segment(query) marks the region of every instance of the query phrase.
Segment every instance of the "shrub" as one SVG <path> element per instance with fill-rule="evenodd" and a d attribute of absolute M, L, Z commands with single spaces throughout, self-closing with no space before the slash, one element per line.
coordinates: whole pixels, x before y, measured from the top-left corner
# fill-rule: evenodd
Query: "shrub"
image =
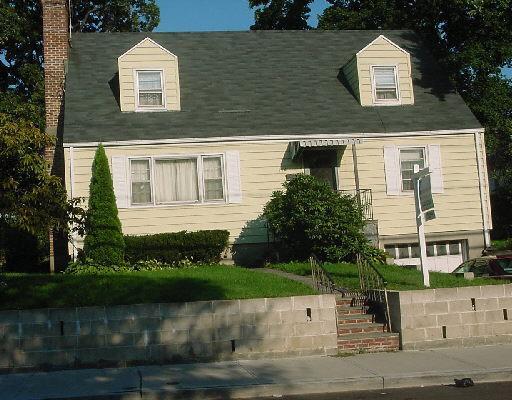
<path fill-rule="evenodd" d="M 280 254 L 287 260 L 306 260 L 312 253 L 324 261 L 336 262 L 343 261 L 354 261 L 356 254 L 363 253 L 370 246 L 363 233 L 364 222 L 362 212 L 355 199 L 350 196 L 341 195 L 334 191 L 325 183 L 312 176 L 300 174 L 290 181 L 283 184 L 285 191 L 277 191 L 272 194 L 271 199 L 264 208 L 264 214 L 271 230 L 279 241 Z"/>
<path fill-rule="evenodd" d="M 12 272 L 22 272 L 26 273 L 35 272 L 47 272 L 48 267 L 45 263 L 45 259 L 48 255 L 48 236 L 43 234 L 34 234 L 21 229 L 11 227 L 7 227 L 3 230 L 5 235 L 5 270 Z"/>
<path fill-rule="evenodd" d="M 214 263 L 220 261 L 222 253 L 228 245 L 229 232 L 225 230 L 204 230 L 202 231 L 190 232 L 184 231 L 173 233 L 165 233 L 141 236 L 125 236 L 126 250 L 126 259 L 131 263 L 142 261 L 155 260 L 166 264 L 177 265 L 184 260 L 188 260 L 194 263 Z"/>
<path fill-rule="evenodd" d="M 125 246 L 118 214 L 114 192 L 112 178 L 109 169 L 108 161 L 103 146 L 100 144 L 97 149 L 92 167 L 92 175 L 90 185 L 88 208 L 86 218 L 85 228 L 84 251 L 86 257 L 92 260 L 96 263 L 107 266 L 112 265 L 119 265 L 123 263 Z"/>

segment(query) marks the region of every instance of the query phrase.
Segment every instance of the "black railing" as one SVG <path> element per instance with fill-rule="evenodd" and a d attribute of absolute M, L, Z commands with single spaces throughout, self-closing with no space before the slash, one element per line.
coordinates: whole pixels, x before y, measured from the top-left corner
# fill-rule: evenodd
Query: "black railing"
<path fill-rule="evenodd" d="M 373 210 L 372 197 L 372 193 L 371 189 L 356 189 L 352 190 L 340 190 L 338 191 L 340 194 L 347 195 L 355 197 L 355 198 L 362 210 L 365 220 L 373 220 Z"/>
<path fill-rule="evenodd" d="M 352 306 L 363 305 L 361 293 L 357 290 L 353 290 L 337 286 L 331 276 L 325 269 L 320 261 L 314 255 L 310 257 L 310 262 L 313 282 L 316 290 L 321 293 L 334 294 L 338 295 L 344 298 L 352 298 Z"/>
<path fill-rule="evenodd" d="M 387 289 L 387 282 L 377 269 L 370 263 L 358 255 L 357 258 L 357 264 L 359 276 L 361 291 L 365 299 L 365 303 L 369 306 L 375 308 L 378 313 L 382 316 L 389 332 L 391 332 L 391 324 L 389 307 Z"/>

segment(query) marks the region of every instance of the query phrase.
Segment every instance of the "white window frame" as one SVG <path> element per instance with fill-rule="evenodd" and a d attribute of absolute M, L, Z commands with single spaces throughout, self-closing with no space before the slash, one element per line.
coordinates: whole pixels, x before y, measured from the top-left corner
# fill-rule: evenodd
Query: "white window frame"
<path fill-rule="evenodd" d="M 434 255 L 430 256 L 426 256 L 429 258 L 436 257 L 452 256 L 461 255 L 464 260 L 463 245 L 463 239 L 459 240 L 451 240 L 428 242 L 425 244 L 428 246 L 433 246 Z M 394 249 L 395 255 L 397 255 L 398 257 L 392 258 L 399 260 L 405 260 L 409 259 L 414 260 L 418 259 L 420 257 L 412 257 L 412 248 L 420 245 L 417 243 L 394 243 L 390 244 L 384 244 L 384 251 L 386 246 Z M 399 246 L 407 246 L 408 252 L 408 257 L 403 258 L 399 257 L 399 250 Z M 452 254 L 449 248 L 450 243 L 456 243 L 458 247 L 458 254 Z M 442 256 L 438 255 L 438 245 L 446 245 L 446 254 Z"/>
<path fill-rule="evenodd" d="M 400 86 L 399 81 L 398 68 L 399 68 L 397 64 L 383 65 L 385 64 L 380 64 L 376 65 L 371 65 L 370 70 L 372 90 L 372 95 L 373 105 L 384 106 L 400 105 L 401 103 Z M 390 67 L 394 68 L 394 73 L 395 77 L 397 98 L 395 99 L 377 99 L 376 92 L 376 84 L 374 70 L 377 68 L 390 68 Z"/>
<path fill-rule="evenodd" d="M 427 145 L 408 145 L 406 146 L 397 146 L 398 156 L 398 163 L 400 190 L 400 194 L 408 194 L 413 195 L 415 190 L 403 190 L 402 167 L 401 169 L 402 164 L 401 159 L 401 150 L 413 150 L 422 149 L 424 156 L 424 166 L 425 168 L 429 167 Z"/>
<path fill-rule="evenodd" d="M 129 196 L 129 204 L 128 208 L 146 208 L 171 207 L 185 205 L 197 205 L 228 204 L 227 180 L 226 175 L 227 168 L 226 163 L 226 158 L 224 153 L 203 153 L 199 154 L 178 154 L 164 155 L 128 157 L 129 166 L 130 170 L 129 175 L 130 179 L 129 184 L 130 191 Z M 168 160 L 170 159 L 178 160 L 192 159 L 196 159 L 198 196 L 198 200 L 186 201 L 177 201 L 165 203 L 157 203 L 155 195 L 155 162 L 161 160 Z M 132 197 L 131 162 L 130 161 L 140 159 L 150 160 L 150 182 L 152 202 L 143 204 L 132 204 Z M 223 199 L 215 200 L 206 200 L 204 194 L 203 158 L 211 158 L 216 157 L 221 158 L 222 177 Z"/>
<path fill-rule="evenodd" d="M 139 157 L 132 157 L 128 159 L 128 163 L 129 191 L 129 201 L 130 207 L 145 207 L 154 203 L 153 179 L 153 175 L 152 170 L 153 172 L 151 157 L 145 156 L 141 156 Z M 132 191 L 132 171 L 131 164 L 132 160 L 149 160 L 149 172 L 150 194 L 152 202 L 150 203 L 133 203 L 132 198 L 133 200 Z"/>
<path fill-rule="evenodd" d="M 167 107 L 167 102 L 165 84 L 165 78 L 164 69 L 160 68 L 140 68 L 134 69 L 133 76 L 134 81 L 135 103 L 135 112 L 146 112 L 165 111 Z M 139 81 L 138 76 L 139 72 L 159 72 L 160 74 L 162 94 L 162 105 L 156 106 L 148 106 L 139 104 Z"/>

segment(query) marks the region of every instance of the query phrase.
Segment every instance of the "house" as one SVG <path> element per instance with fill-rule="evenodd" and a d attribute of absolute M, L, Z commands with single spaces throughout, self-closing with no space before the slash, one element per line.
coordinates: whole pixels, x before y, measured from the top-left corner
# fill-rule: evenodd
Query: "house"
<path fill-rule="evenodd" d="M 430 270 L 450 271 L 466 258 L 477 256 L 490 241 L 491 216 L 483 129 L 418 38 L 410 31 L 277 31 L 182 33 L 103 33 L 73 34 L 65 50 L 66 23 L 62 23 L 58 40 L 47 34 L 45 55 L 64 54 L 56 66 L 66 62 L 59 75 L 47 69 L 47 79 L 65 79 L 64 103 L 57 134 L 62 134 L 63 170 L 69 197 L 87 197 L 93 157 L 98 144 L 102 142 L 109 157 L 123 233 L 135 235 L 184 230 L 229 229 L 232 248 L 239 261 L 262 258 L 271 238 L 260 213 L 273 192 L 296 173 L 309 173 L 327 181 L 337 191 L 358 195 L 365 207 L 370 236 L 400 264 L 419 264 L 411 175 L 415 165 L 430 167 L 437 219 L 426 223 L 427 250 Z M 81 238 L 76 237 L 73 246 L 81 247 Z"/>

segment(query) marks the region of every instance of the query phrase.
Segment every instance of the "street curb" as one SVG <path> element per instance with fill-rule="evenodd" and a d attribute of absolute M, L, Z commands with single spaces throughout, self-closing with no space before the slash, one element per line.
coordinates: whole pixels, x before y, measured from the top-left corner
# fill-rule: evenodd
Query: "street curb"
<path fill-rule="evenodd" d="M 437 372 L 430 374 L 417 374 L 386 376 L 370 376 L 311 382 L 304 381 L 286 384 L 258 384 L 242 386 L 206 387 L 194 389 L 144 390 L 135 390 L 127 392 L 104 395 L 72 397 L 75 400 L 154 400 L 177 399 L 204 400 L 223 398 L 240 399 L 244 398 L 265 397 L 288 395 L 300 395 L 389 389 L 445 385 L 453 385 L 453 380 L 468 377 L 472 378 L 475 384 L 487 382 L 512 381 L 512 368 L 501 368 L 501 369 L 468 370 Z M 56 399 L 51 400 L 69 400 L 71 397 Z"/>

